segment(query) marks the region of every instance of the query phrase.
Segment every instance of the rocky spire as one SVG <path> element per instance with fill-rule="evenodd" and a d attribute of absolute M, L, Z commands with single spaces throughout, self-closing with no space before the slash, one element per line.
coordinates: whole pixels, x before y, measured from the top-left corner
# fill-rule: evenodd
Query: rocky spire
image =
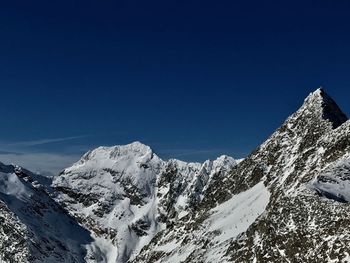
<path fill-rule="evenodd" d="M 315 113 L 324 120 L 328 120 L 332 125 L 333 130 L 338 127 L 348 120 L 347 116 L 344 114 L 334 100 L 321 88 L 319 88 L 314 92 L 309 95 L 305 100 L 303 105 L 301 109 L 304 112 L 311 112 Z"/>

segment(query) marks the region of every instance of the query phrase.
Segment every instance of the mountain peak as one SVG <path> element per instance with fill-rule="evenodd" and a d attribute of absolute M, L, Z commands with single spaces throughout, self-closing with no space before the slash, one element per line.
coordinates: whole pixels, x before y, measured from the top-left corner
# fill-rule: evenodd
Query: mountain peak
<path fill-rule="evenodd" d="M 312 92 L 308 95 L 304 101 L 304 104 L 322 104 L 327 97 L 330 98 L 328 94 L 326 93 L 322 87 L 319 88 L 313 92 Z"/>
<path fill-rule="evenodd" d="M 149 153 L 153 153 L 153 151 L 150 146 L 144 144 L 138 141 L 136 141 L 129 144 L 124 145 L 114 146 L 114 148 L 123 153 L 132 152 L 143 154 Z"/>
<path fill-rule="evenodd" d="M 320 87 L 315 91 L 309 94 L 309 95 L 305 100 L 302 109 L 303 111 L 306 110 L 314 112 L 318 112 L 320 117 L 325 120 L 329 121 L 332 125 L 333 129 L 338 127 L 348 120 L 347 116 L 343 113 L 335 101 L 326 93 L 322 87 Z"/>
<path fill-rule="evenodd" d="M 140 142 L 136 141 L 129 144 L 124 145 L 108 146 L 101 146 L 90 151 L 83 155 L 82 159 L 80 161 L 84 162 L 88 160 L 95 159 L 97 160 L 102 159 L 117 159 L 121 156 L 132 155 L 132 156 L 136 156 L 153 155 L 153 153 L 152 149 L 148 146 Z"/>

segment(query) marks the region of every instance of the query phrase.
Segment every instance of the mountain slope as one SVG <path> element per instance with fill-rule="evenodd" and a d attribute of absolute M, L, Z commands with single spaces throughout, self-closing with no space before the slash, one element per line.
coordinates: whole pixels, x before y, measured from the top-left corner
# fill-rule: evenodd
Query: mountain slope
<path fill-rule="evenodd" d="M 192 217 L 177 223 L 173 230 L 165 230 L 142 251 L 134 262 L 333 262 L 349 262 L 349 244 L 350 238 L 349 219 L 350 211 L 347 202 L 349 191 L 347 178 L 350 143 L 350 123 L 335 103 L 323 90 L 319 89 L 308 97 L 301 108 L 294 114 L 263 144 L 247 158 L 233 169 L 227 177 L 211 185 L 206 196 Z M 228 241 L 221 237 L 223 232 L 214 231 L 208 234 L 208 230 L 217 224 L 211 219 L 216 208 L 232 202 L 227 208 L 236 207 L 234 200 L 243 195 L 247 195 L 257 187 L 263 185 L 270 196 L 263 213 L 256 213 L 255 221 L 247 229 L 242 229 L 238 236 L 232 233 Z M 171 244 L 179 244 L 172 250 L 160 249 Z M 245 209 L 237 210 L 236 215 L 247 215 Z M 261 197 L 254 200 L 258 202 L 265 199 Z M 255 211 L 262 211 L 256 208 Z"/>
<path fill-rule="evenodd" d="M 0 252 L 0 259 L 6 262 L 84 262 L 89 250 L 83 246 L 88 244 L 92 241 L 89 232 L 81 227 L 58 206 L 49 196 L 39 183 L 33 180 L 34 174 L 15 166 L 9 165 L 4 165 L 0 163 Z"/>
<path fill-rule="evenodd" d="M 64 206 L 66 210 L 84 226 L 92 231 L 95 237 L 110 245 L 108 262 L 125 262 L 136 255 L 160 231 L 170 227 L 180 218 L 187 216 L 204 197 L 208 187 L 219 178 L 224 177 L 237 162 L 229 156 L 223 156 L 214 161 L 207 161 L 203 164 L 197 163 L 187 163 L 177 160 L 162 161 L 149 147 L 137 142 L 125 146 L 105 147 L 100 147 L 86 154 L 73 166 L 64 170 L 60 175 L 54 178 L 53 185 L 56 195 L 55 199 Z"/>

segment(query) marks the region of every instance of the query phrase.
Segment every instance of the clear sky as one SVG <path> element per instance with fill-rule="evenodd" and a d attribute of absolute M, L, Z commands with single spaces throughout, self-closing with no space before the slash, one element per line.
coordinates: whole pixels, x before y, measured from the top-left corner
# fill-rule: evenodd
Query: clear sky
<path fill-rule="evenodd" d="M 242 158 L 261 143 L 293 112 L 298 108 L 309 93 L 322 85 L 346 113 L 350 113 L 350 2 L 345 0 L 329 1 L 225 1 L 143 1 L 128 0 L 124 1 L 19 1 L 13 0 L 0 2 L 0 86 L 1 96 L 0 161 L 19 163 L 33 169 L 56 172 L 77 159 L 84 152 L 97 146 L 124 144 L 137 140 L 149 145 L 163 158 L 173 157 L 185 160 L 198 161 L 224 154 Z"/>

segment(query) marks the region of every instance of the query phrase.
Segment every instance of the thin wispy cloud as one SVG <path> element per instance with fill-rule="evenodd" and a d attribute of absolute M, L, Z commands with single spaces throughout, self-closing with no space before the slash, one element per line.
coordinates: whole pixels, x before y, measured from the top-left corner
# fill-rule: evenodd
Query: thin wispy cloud
<path fill-rule="evenodd" d="M 11 151 L 6 151 L 0 150 L 0 155 L 3 154 L 7 154 L 20 155 L 24 153 L 22 153 Z"/>
<path fill-rule="evenodd" d="M 76 136 L 57 138 L 52 138 L 36 140 L 24 141 L 13 143 L 8 144 L 8 146 L 15 146 L 22 147 L 20 146 L 26 147 L 42 145 L 60 142 L 63 142 L 78 139 L 86 137 L 86 135 L 82 135 L 80 136 Z"/>
<path fill-rule="evenodd" d="M 22 154 L 4 153 L 0 153 L 0 162 L 7 164 L 14 164 L 19 165 L 25 168 L 34 172 L 42 173 L 46 173 L 57 174 L 65 168 L 70 166 L 80 158 L 80 155 L 74 154 L 70 155 L 55 153 L 30 153 Z"/>
<path fill-rule="evenodd" d="M 81 136 L 77 136 L 43 139 L 14 142 L 0 142 L 0 162 L 9 164 L 10 163 L 22 166 L 34 172 L 57 174 L 63 169 L 70 166 L 79 159 L 82 153 L 80 152 L 74 151 L 70 154 L 63 153 L 58 150 L 38 150 L 36 146 L 47 145 L 53 143 L 65 142 L 67 141 L 74 140 L 86 137 L 86 134 Z"/>

